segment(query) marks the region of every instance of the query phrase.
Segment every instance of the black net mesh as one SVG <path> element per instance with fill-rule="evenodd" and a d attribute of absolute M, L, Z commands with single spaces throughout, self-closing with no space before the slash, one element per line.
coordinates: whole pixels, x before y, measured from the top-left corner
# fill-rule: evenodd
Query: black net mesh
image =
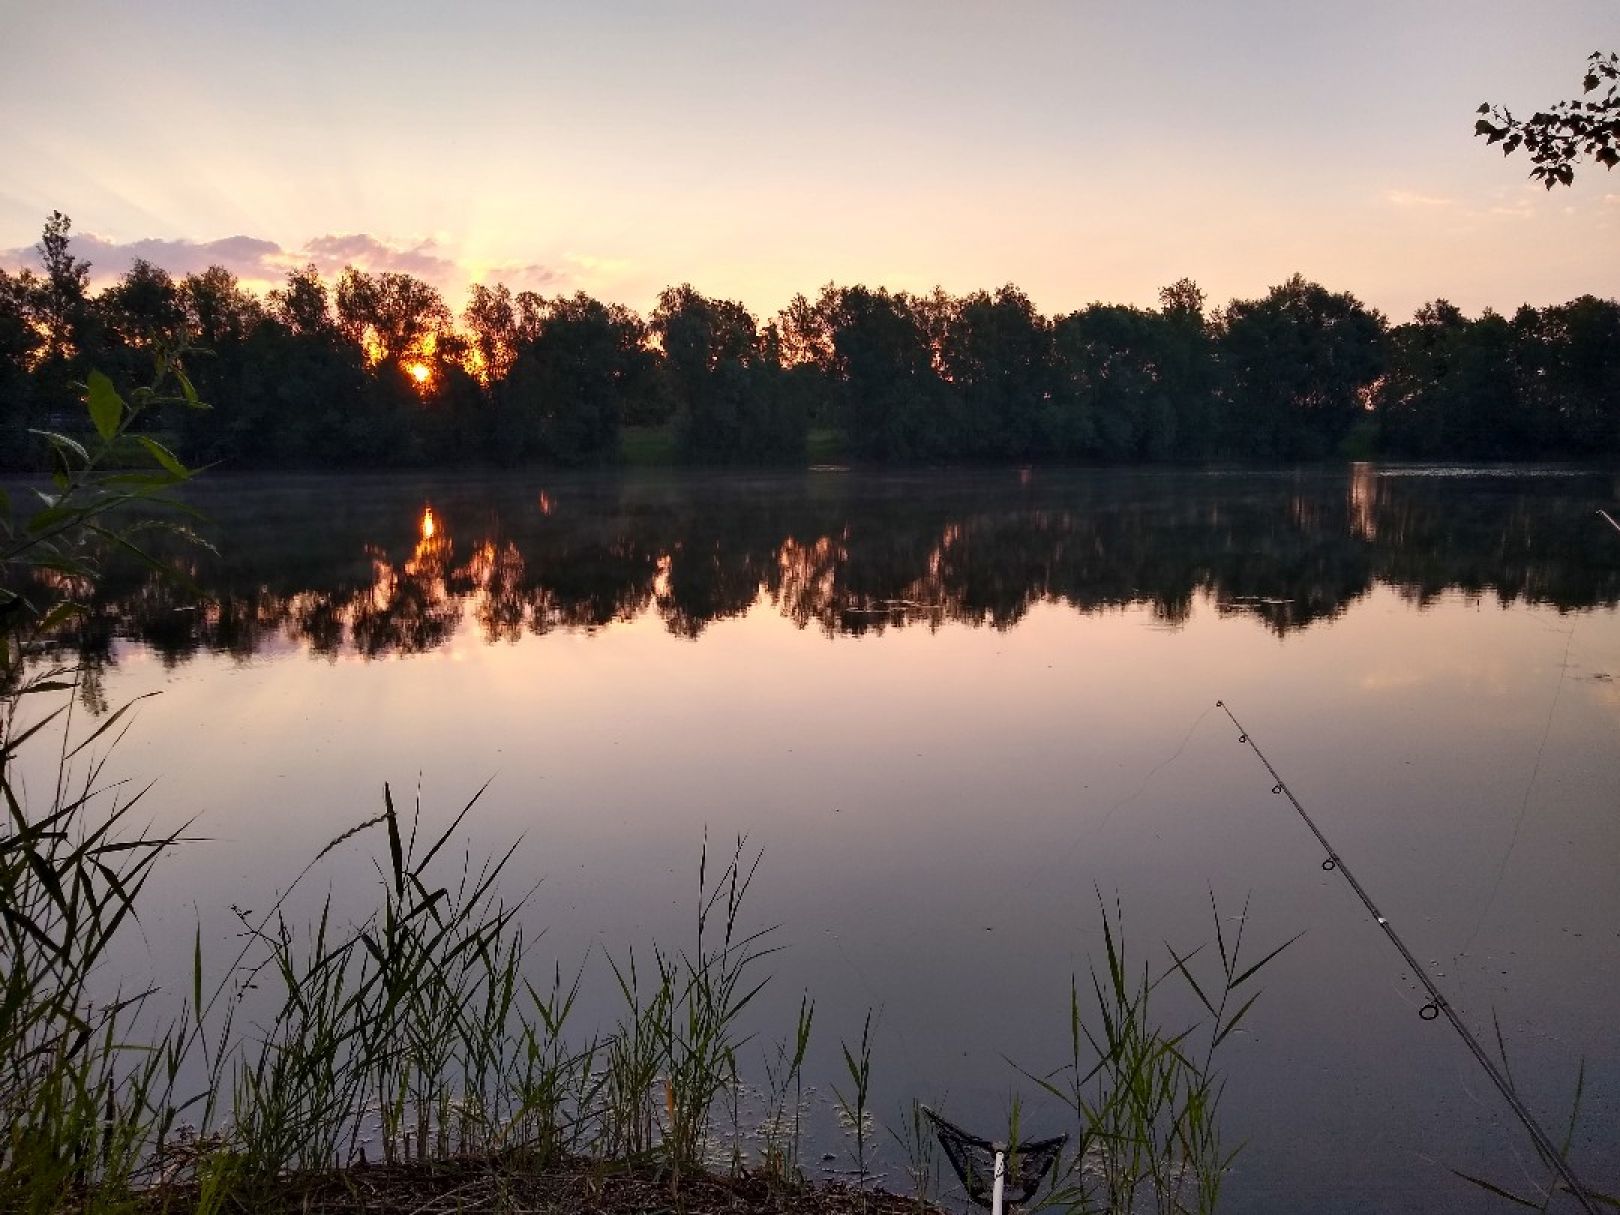
<path fill-rule="evenodd" d="M 934 1126 L 939 1140 L 958 1178 L 972 1201 L 988 1209 L 992 1204 L 996 1143 L 972 1135 L 924 1106 L 924 1112 Z M 1043 1140 L 1012 1144 L 998 1149 L 1006 1152 L 1006 1172 L 1004 1184 L 1004 1201 L 1009 1204 L 1025 1204 L 1033 1197 L 1046 1173 L 1050 1170 L 1067 1139 L 1065 1135 Z"/>

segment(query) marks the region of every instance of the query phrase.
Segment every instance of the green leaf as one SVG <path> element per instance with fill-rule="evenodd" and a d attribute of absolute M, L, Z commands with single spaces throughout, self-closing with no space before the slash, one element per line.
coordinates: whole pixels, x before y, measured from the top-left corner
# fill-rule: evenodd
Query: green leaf
<path fill-rule="evenodd" d="M 146 436 L 136 436 L 137 442 L 166 470 L 176 478 L 185 479 L 190 476 L 190 472 L 176 457 L 171 451 L 162 444 Z"/>
<path fill-rule="evenodd" d="M 194 931 L 193 976 L 193 1011 L 200 1018 L 203 1010 L 202 993 L 202 978 L 203 970 L 202 953 L 200 939 L 200 919 Z"/>
<path fill-rule="evenodd" d="M 403 853 L 397 814 L 392 800 L 390 787 L 385 781 L 385 808 L 390 856 L 396 892 L 402 895 L 404 874 Z"/>
<path fill-rule="evenodd" d="M 1449 1170 L 1456 1176 L 1499 1197 L 1515 1204 L 1535 1210 L 1543 1209 L 1540 1205 L 1521 1196 L 1510 1192 L 1491 1182 L 1455 1169 Z"/>
<path fill-rule="evenodd" d="M 41 620 L 38 626 L 41 632 L 49 633 L 73 617 L 82 614 L 84 610 L 83 606 L 75 602 L 64 600 L 53 607 Z"/>
<path fill-rule="evenodd" d="M 133 471 L 108 475 L 102 483 L 109 487 L 128 487 L 134 489 L 158 489 L 175 485 L 176 477 L 170 473 L 159 471 Z"/>
<path fill-rule="evenodd" d="M 181 388 L 185 403 L 189 408 L 202 410 L 211 408 L 207 403 L 200 400 L 195 388 L 188 375 L 178 365 L 174 370 L 178 382 Z"/>
<path fill-rule="evenodd" d="M 57 432 L 30 428 L 30 433 L 42 437 L 55 448 L 72 452 L 87 462 L 89 458 L 88 452 L 77 440 Z"/>
<path fill-rule="evenodd" d="M 27 529 L 30 534 L 37 534 L 56 524 L 83 513 L 73 506 L 65 504 L 57 504 L 38 511 L 28 520 Z"/>
<path fill-rule="evenodd" d="M 1304 935 L 1302 930 L 1272 950 L 1258 962 L 1249 967 L 1231 981 L 1230 987 L 1235 988 L 1251 977 Z"/>
<path fill-rule="evenodd" d="M 99 371 L 92 371 L 87 378 L 87 389 L 86 400 L 92 421 L 102 441 L 110 441 L 117 431 L 125 408 L 124 403 L 107 377 Z"/>

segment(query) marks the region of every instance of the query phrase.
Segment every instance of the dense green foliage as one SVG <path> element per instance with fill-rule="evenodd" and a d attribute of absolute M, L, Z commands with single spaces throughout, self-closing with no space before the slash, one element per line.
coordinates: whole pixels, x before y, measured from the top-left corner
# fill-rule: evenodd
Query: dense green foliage
<path fill-rule="evenodd" d="M 718 464 L 804 462 L 810 433 L 832 436 L 832 451 L 871 462 L 1308 460 L 1343 455 L 1532 459 L 1610 455 L 1620 446 L 1620 303 L 1587 296 L 1559 306 L 1469 318 L 1441 299 L 1398 326 L 1354 298 L 1296 276 L 1264 295 L 1208 311 L 1199 287 L 1186 279 L 1162 290 L 1157 310 L 1099 303 L 1049 319 L 1013 286 L 958 297 L 829 285 L 763 323 L 738 302 L 706 297 L 687 284 L 664 290 L 650 317 L 582 295 L 551 298 L 478 284 L 458 320 L 433 286 L 406 274 L 346 270 L 333 285 L 306 267 L 262 299 L 218 267 L 177 280 L 144 261 L 94 295 L 87 265 L 70 253 L 68 219 L 53 213 L 39 244 L 41 270 L 0 275 L 0 465 L 43 468 L 44 442 L 32 431 L 71 428 L 72 385 L 93 365 L 127 377 L 161 346 L 191 345 L 197 387 L 217 408 L 205 413 L 171 410 L 152 424 L 182 459 L 240 467 L 386 467 L 484 463 L 594 464 L 619 459 L 625 430 L 663 428 L 683 461 Z"/>

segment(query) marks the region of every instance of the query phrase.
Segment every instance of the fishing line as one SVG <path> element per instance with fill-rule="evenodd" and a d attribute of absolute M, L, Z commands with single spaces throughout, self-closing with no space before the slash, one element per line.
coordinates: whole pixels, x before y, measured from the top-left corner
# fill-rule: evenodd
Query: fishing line
<path fill-rule="evenodd" d="M 1076 836 L 1054 864 L 1047 867 L 1048 873 L 1065 866 L 1079 846 L 1104 826 L 1117 812 L 1138 799 L 1161 771 L 1175 763 L 1186 751 L 1192 739 L 1214 708 L 1207 707 L 1192 721 L 1176 748 L 1147 771 L 1134 790 L 1114 802 L 1090 828 Z M 886 1004 L 865 972 L 846 948 L 841 935 L 828 925 L 823 930 L 880 1013 Z M 993 928 L 1016 889 L 1009 887 L 1001 893 L 973 927 L 981 930 Z M 909 1037 L 898 1021 L 889 1028 L 898 1039 L 901 1052 L 914 1071 L 919 1071 Z M 956 917 L 965 928 L 970 923 L 958 913 Z M 1007 953 L 1004 946 L 999 952 Z"/>
<path fill-rule="evenodd" d="M 1529 1134 L 1541 1155 L 1550 1163 L 1588 1215 L 1598 1215 L 1585 1185 L 1578 1179 L 1563 1156 L 1501 1072 L 1388 921 L 1260 748 L 1222 699 L 1216 702 L 1239 732 L 1238 741 L 1251 749 L 1273 779 L 1272 794 L 1285 796 L 1326 852 L 1322 870 L 1341 873 L 1369 914 L 1399 952 L 1430 999 L 1420 1010 L 1419 1016 L 1428 1022 L 1444 1016 L 1475 1058 Z"/>
<path fill-rule="evenodd" d="M 1009 885 L 980 916 L 986 923 L 977 926 L 991 930 L 1004 911 L 1009 900 L 1022 890 L 1045 885 L 1045 879 L 1066 868 L 1078 848 L 1104 828 L 1116 813 L 1140 798 L 1158 774 L 1179 760 L 1213 708 L 1208 706 L 1192 721 L 1175 750 L 1151 767 L 1132 791 L 1114 802 L 1102 815 L 1073 837 L 1055 861 L 1044 866 L 1044 875 L 1037 880 L 1019 885 Z"/>
<path fill-rule="evenodd" d="M 1509 861 L 1519 841 L 1532 792 L 1538 779 L 1555 714 L 1568 670 L 1568 659 L 1578 620 L 1568 630 L 1560 666 L 1559 677 L 1549 708 L 1533 766 L 1524 791 L 1509 842 L 1498 866 L 1490 892 L 1472 930 L 1454 959 L 1466 955 L 1480 931 L 1499 893 Z"/>

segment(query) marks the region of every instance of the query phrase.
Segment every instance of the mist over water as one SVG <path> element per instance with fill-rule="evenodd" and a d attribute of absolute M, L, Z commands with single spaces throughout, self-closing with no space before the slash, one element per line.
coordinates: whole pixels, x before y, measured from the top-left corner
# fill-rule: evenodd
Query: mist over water
<path fill-rule="evenodd" d="M 743 833 L 765 853 L 750 918 L 783 926 L 757 1028 L 764 1039 L 787 1033 L 802 989 L 819 1001 L 809 1073 L 823 1090 L 868 1007 L 877 1008 L 874 1077 L 878 1119 L 897 1126 L 907 1097 L 931 1099 L 967 1126 L 995 1130 L 1016 1091 L 1032 1134 L 1059 1119 L 1006 1059 L 1042 1073 L 1064 1061 L 1069 980 L 1101 946 L 1096 892 L 1122 906 L 1131 951 L 1157 968 L 1210 936 L 1210 896 L 1231 916 L 1248 900 L 1255 956 L 1298 931 L 1228 1055 L 1227 1138 L 1247 1141 L 1228 1191 L 1234 1211 L 1473 1210 L 1480 1201 L 1449 1169 L 1521 1181 L 1531 1150 L 1454 1037 L 1416 1015 L 1424 997 L 1218 710 L 1227 700 L 1470 1023 L 1489 1040 L 1495 1011 L 1529 1103 L 1551 1124 L 1566 1116 L 1580 1058 L 1588 1064 L 1584 1133 L 1573 1155 L 1600 1189 L 1620 1175 L 1620 1072 L 1612 1014 L 1620 1004 L 1620 621 L 1620 540 L 1594 514 L 1616 498 L 1613 475 L 1569 469 L 1471 470 L 1358 466 L 1312 470 L 571 475 L 495 477 L 208 477 L 194 491 L 219 555 L 187 556 L 207 603 L 133 570 L 105 578 L 88 615 L 64 641 L 92 663 L 91 709 L 157 690 L 115 758 L 121 776 L 160 782 L 150 801 L 163 826 L 197 816 L 200 840 L 170 857 L 129 966 L 183 985 L 194 919 L 226 925 L 225 907 L 262 905 L 336 832 L 377 810 L 384 779 L 442 821 L 492 779 L 467 836 L 474 857 L 522 837 L 515 879 L 542 881 L 529 908 L 541 955 L 588 968 L 583 1025 L 614 1015 L 606 952 L 691 935 L 699 844 Z M 361 904 L 375 875 L 360 850 L 326 861 L 315 887 Z M 1187 997 L 1166 985 L 1167 1019 Z"/>

